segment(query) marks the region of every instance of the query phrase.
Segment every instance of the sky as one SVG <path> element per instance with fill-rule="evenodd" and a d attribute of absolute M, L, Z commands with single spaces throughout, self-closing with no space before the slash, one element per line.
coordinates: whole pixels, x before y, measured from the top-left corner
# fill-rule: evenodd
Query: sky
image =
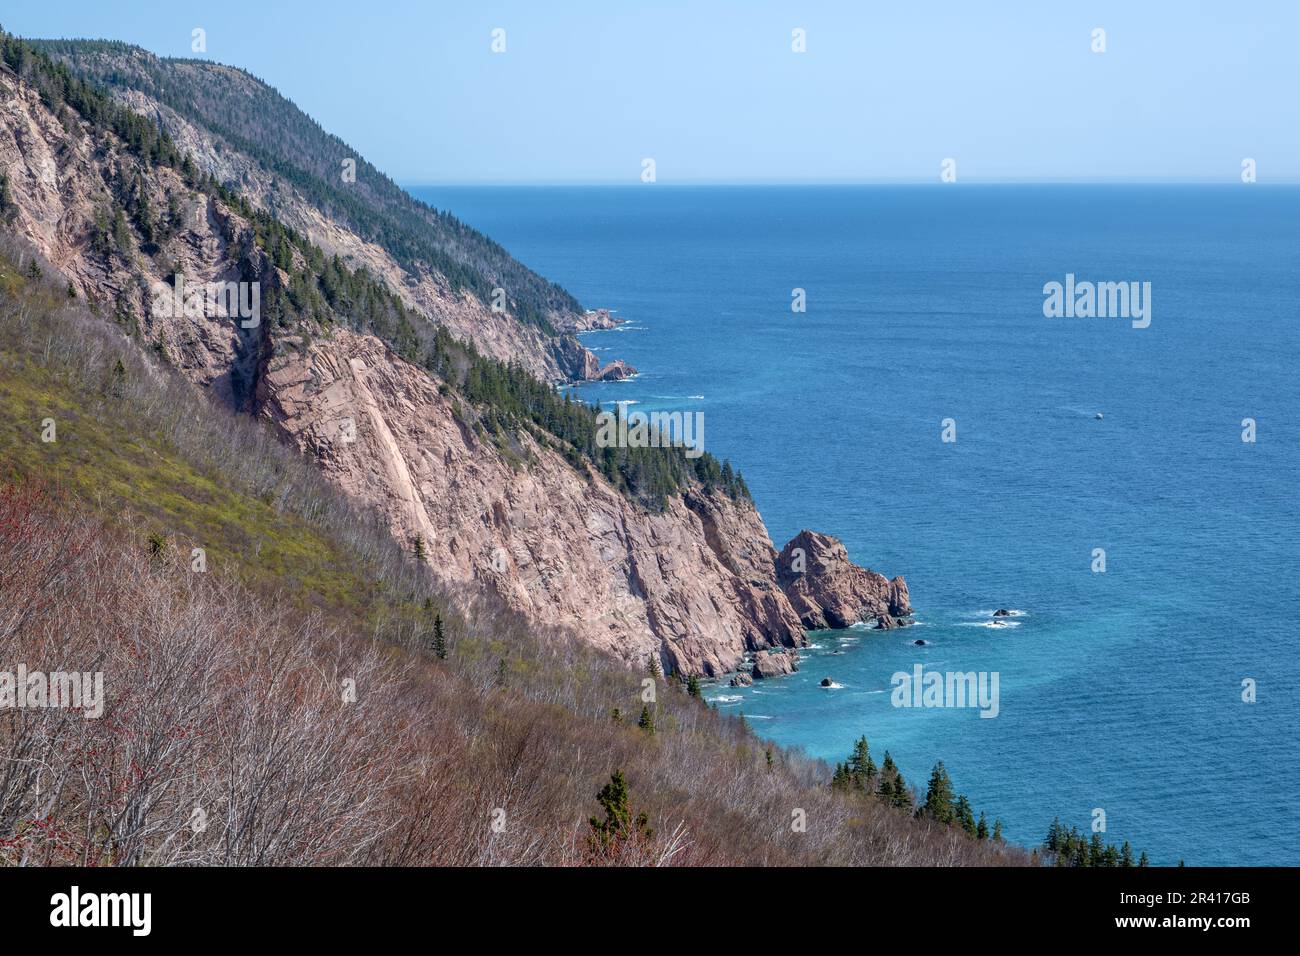
<path fill-rule="evenodd" d="M 937 182 L 948 159 L 959 182 L 1133 180 L 1239 182 L 1243 159 L 1254 159 L 1259 182 L 1300 182 L 1300 60 L 1293 48 L 1300 33 L 1300 3 L 1290 0 L 1124 0 L 1115 3 L 1062 0 L 775 2 L 584 0 L 339 2 L 124 0 L 0 0 L 0 26 L 23 37 L 104 37 L 135 43 L 161 55 L 199 56 L 243 68 L 271 84 L 395 179 L 404 183 L 637 183 L 649 158 L 659 183 Z M 206 31 L 206 53 L 191 52 L 193 29 Z M 794 30 L 804 30 L 806 52 L 792 50 Z M 493 30 L 504 30 L 504 52 L 493 52 Z M 1104 30 L 1104 52 L 1095 52 L 1097 29 Z"/>

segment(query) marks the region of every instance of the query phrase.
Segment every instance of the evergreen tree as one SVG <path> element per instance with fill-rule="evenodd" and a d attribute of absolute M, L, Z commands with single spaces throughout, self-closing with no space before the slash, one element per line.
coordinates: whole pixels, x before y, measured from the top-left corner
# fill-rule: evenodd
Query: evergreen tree
<path fill-rule="evenodd" d="M 687 680 L 687 692 L 689 696 L 698 699 L 702 696 L 700 683 L 697 677 L 693 675 Z"/>
<path fill-rule="evenodd" d="M 894 777 L 894 782 L 891 802 L 891 806 L 910 811 L 912 807 L 912 796 L 900 772 L 896 771 Z"/>
<path fill-rule="evenodd" d="M 1099 832 L 1094 832 L 1089 843 L 1088 852 L 1088 865 L 1092 867 L 1099 867 L 1103 865 L 1104 847 L 1102 839 Z"/>
<path fill-rule="evenodd" d="M 867 739 L 863 736 L 854 744 L 854 749 L 848 761 L 848 768 L 851 775 L 853 788 L 860 791 L 870 792 L 874 787 L 874 780 L 878 772 L 870 753 Z"/>
<path fill-rule="evenodd" d="M 653 714 L 647 704 L 643 706 L 641 714 L 638 720 L 638 727 L 644 731 L 649 735 L 653 736 L 655 732 L 655 727 Z"/>
<path fill-rule="evenodd" d="M 977 829 L 972 807 L 966 795 L 962 794 L 953 802 L 953 816 L 956 823 L 970 836 L 975 837 Z"/>
<path fill-rule="evenodd" d="M 626 841 L 636 839 L 648 841 L 653 838 L 653 830 L 649 827 L 647 814 L 641 812 L 634 817 L 630 804 L 627 783 L 621 770 L 616 770 L 611 776 L 610 781 L 598 793 L 597 800 L 606 815 L 603 820 L 593 816 L 588 819 L 592 831 L 590 845 L 593 850 L 607 851 Z"/>
<path fill-rule="evenodd" d="M 1138 867 L 1145 868 L 1149 866 L 1149 860 L 1147 855 L 1144 850 L 1140 855 L 1138 862 Z"/>
<path fill-rule="evenodd" d="M 930 777 L 925 801 L 917 813 L 918 817 L 926 818 L 940 824 L 947 825 L 954 823 L 953 793 L 950 779 L 942 761 L 935 764 Z"/>
<path fill-rule="evenodd" d="M 1056 817 L 1051 824 L 1044 844 L 1047 849 L 1055 853 L 1061 850 L 1065 839 L 1065 831 L 1058 817 Z"/>
<path fill-rule="evenodd" d="M 422 535 L 418 534 L 414 536 L 412 548 L 413 555 L 417 561 L 424 562 L 427 556 L 425 545 Z"/>
<path fill-rule="evenodd" d="M 614 723 L 622 723 L 622 718 L 621 709 L 616 707 L 613 710 L 611 714 L 611 718 Z"/>
<path fill-rule="evenodd" d="M 1120 865 L 1126 868 L 1130 868 L 1134 866 L 1134 859 L 1132 849 L 1130 843 L 1126 840 L 1123 845 L 1120 854 Z"/>
<path fill-rule="evenodd" d="M 995 819 L 992 835 L 992 840 L 997 843 L 1003 843 L 1004 839 L 1002 831 L 1002 821 L 999 819 Z"/>
<path fill-rule="evenodd" d="M 433 650 L 437 658 L 441 660 L 446 660 L 448 652 L 443 623 L 440 613 L 435 615 L 434 621 L 433 644 Z"/>
<path fill-rule="evenodd" d="M 989 836 L 989 831 L 985 812 L 981 811 L 976 829 L 975 836 L 980 840 L 986 840 Z"/>
<path fill-rule="evenodd" d="M 662 676 L 657 654 L 649 654 L 648 665 L 648 670 L 649 674 L 653 679 L 658 680 Z"/>

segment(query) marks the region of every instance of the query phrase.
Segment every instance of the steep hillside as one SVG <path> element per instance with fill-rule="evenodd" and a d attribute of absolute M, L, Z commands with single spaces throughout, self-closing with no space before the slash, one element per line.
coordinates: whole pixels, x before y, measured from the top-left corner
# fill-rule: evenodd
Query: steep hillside
<path fill-rule="evenodd" d="M 198 168 L 353 268 L 362 266 L 385 281 L 412 309 L 442 325 L 489 356 L 518 363 L 545 379 L 588 379 L 601 374 L 596 358 L 569 333 L 609 320 L 585 312 L 570 294 L 520 264 L 496 243 L 447 214 L 414 199 L 345 143 L 328 133 L 276 91 L 241 70 L 208 61 L 161 58 L 127 44 L 92 41 L 45 41 L 35 44 L 81 75 L 104 84 L 116 99 L 163 128 Z M 492 309 L 495 289 L 504 290 L 503 310 Z"/>
<path fill-rule="evenodd" d="M 0 648 L 30 669 L 75 668 L 103 673 L 102 719 L 64 708 L 0 709 L 0 865 L 627 864 L 678 865 L 995 865 L 1027 861 L 1019 849 L 912 816 L 905 807 L 830 779 L 829 767 L 761 744 L 739 720 L 717 715 L 683 686 L 524 623 L 497 602 L 442 590 L 430 571 L 274 437 L 271 426 L 207 401 L 138 339 L 95 316 L 25 244 L 0 235 Z M 646 812 L 650 831 L 589 824 L 603 809 L 596 796 L 616 773 L 634 813 Z"/>
<path fill-rule="evenodd" d="M 793 562 L 779 574 L 776 551 L 739 475 L 707 454 L 693 457 L 680 448 L 601 447 L 594 410 L 564 398 L 517 363 L 505 364 L 426 321 L 368 268 L 352 268 L 206 172 L 163 129 L 12 38 L 4 37 L 0 84 L 0 213 L 5 228 L 30 241 L 68 280 L 68 295 L 85 300 L 149 351 L 161 366 L 173 366 L 225 406 L 269 421 L 356 502 L 374 507 L 393 531 L 449 585 L 492 596 L 539 625 L 557 626 L 639 665 L 652 655 L 668 671 L 719 676 L 760 650 L 801 645 L 813 605 L 836 609 L 836 622 L 908 614 L 906 587 L 847 564 L 847 556 L 816 538 L 831 559 Z M 173 291 L 218 282 L 237 283 L 240 301 L 184 299 Z M 244 293 L 259 298 L 259 314 L 243 318 Z"/>

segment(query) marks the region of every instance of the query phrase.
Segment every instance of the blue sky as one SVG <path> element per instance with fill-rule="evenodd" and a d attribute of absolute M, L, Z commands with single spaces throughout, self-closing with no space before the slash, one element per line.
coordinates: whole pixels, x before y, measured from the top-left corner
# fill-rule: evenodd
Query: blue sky
<path fill-rule="evenodd" d="M 646 156 L 655 159 L 659 183 L 937 181 L 942 160 L 954 158 L 959 181 L 1112 179 L 1238 181 L 1243 157 L 1257 160 L 1259 182 L 1300 181 L 1300 58 L 1292 50 L 1300 33 L 1300 3 L 1031 0 L 783 3 L 745 2 L 536 2 L 244 2 L 196 3 L 79 1 L 6 3 L 0 13 L 3 28 L 26 37 L 87 36 L 127 40 L 164 55 L 190 56 L 192 28 L 206 29 L 208 58 L 247 69 L 266 80 L 399 181 L 413 183 L 502 182 L 637 182 Z M 792 29 L 806 29 L 807 53 L 791 52 Z M 506 53 L 491 52 L 492 29 L 505 29 Z M 1106 53 L 1093 53 L 1092 31 L 1105 29 Z"/>

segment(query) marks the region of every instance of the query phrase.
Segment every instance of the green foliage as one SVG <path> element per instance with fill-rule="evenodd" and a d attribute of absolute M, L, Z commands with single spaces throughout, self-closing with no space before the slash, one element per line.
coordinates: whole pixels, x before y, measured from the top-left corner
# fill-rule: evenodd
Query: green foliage
<path fill-rule="evenodd" d="M 629 842 L 647 842 L 653 839 L 653 831 L 644 812 L 634 815 L 630 805 L 628 787 L 622 771 L 617 769 L 611 776 L 610 781 L 598 792 L 597 801 L 605 814 L 603 820 L 595 816 L 589 818 L 590 829 L 589 846 L 594 851 L 607 853 Z"/>
<path fill-rule="evenodd" d="M 928 819 L 939 824 L 948 825 L 955 822 L 954 796 L 950 779 L 941 760 L 934 767 L 930 778 L 924 803 L 917 811 L 917 816 Z"/>
<path fill-rule="evenodd" d="M 1121 848 L 1105 843 L 1099 831 L 1094 833 L 1086 840 L 1076 827 L 1066 830 L 1057 817 L 1049 827 L 1043 846 L 1056 866 L 1097 867 L 1133 867 L 1135 864 L 1131 845 L 1126 841 Z M 1148 860 L 1144 850 L 1136 866 L 1148 866 Z M 1000 827 L 995 829 L 995 839 L 1000 839 Z"/>
<path fill-rule="evenodd" d="M 431 648 L 437 659 L 442 660 L 446 660 L 448 653 L 448 648 L 442 615 L 438 613 L 434 616 L 432 645 Z"/>
<path fill-rule="evenodd" d="M 637 726 L 647 734 L 653 736 L 655 732 L 655 724 L 653 712 L 647 703 L 643 708 L 637 723 Z"/>
<path fill-rule="evenodd" d="M 13 218 L 17 211 L 17 207 L 12 198 L 8 174 L 0 171 L 0 222 L 6 222 Z"/>
<path fill-rule="evenodd" d="M 702 697 L 701 685 L 697 677 L 693 675 L 688 678 L 687 685 L 687 692 L 689 696 L 698 699 Z"/>

